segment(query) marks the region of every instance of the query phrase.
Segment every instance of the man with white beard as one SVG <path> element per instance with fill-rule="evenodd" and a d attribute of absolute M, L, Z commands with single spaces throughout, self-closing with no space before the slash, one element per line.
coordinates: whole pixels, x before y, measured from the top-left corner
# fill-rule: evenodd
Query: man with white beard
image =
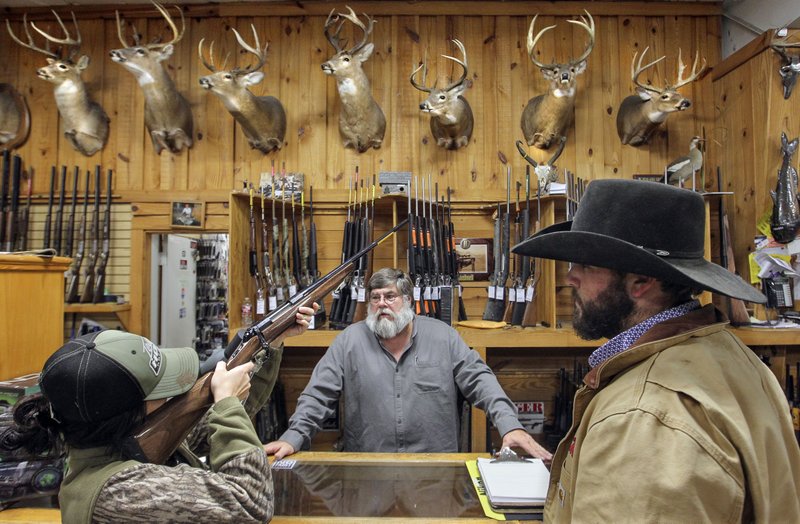
<path fill-rule="evenodd" d="M 297 407 L 289 422 L 289 428 L 278 440 L 265 445 L 265 451 L 280 459 L 307 447 L 325 419 L 332 415 L 344 392 L 344 412 L 343 451 L 370 452 L 457 452 L 459 427 L 458 396 L 459 392 L 472 404 L 485 411 L 503 437 L 502 446 L 521 448 L 528 455 L 549 460 L 552 456 L 524 430 L 517 417 L 515 406 L 504 393 L 492 371 L 479 356 L 464 343 L 457 331 L 439 320 L 415 315 L 412 308 L 413 283 L 400 269 L 384 268 L 372 274 L 366 289 L 369 304 L 367 320 L 350 325 L 337 337 L 318 363 L 307 386 L 298 399 Z"/>

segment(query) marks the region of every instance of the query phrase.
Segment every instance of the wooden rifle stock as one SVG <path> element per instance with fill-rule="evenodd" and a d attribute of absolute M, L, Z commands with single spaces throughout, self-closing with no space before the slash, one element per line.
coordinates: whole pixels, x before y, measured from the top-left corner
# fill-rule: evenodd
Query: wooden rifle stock
<path fill-rule="evenodd" d="M 67 171 L 67 167 L 62 164 L 60 175 L 59 198 L 55 218 L 55 224 L 53 246 L 57 255 L 62 255 L 61 246 L 63 227 L 63 211 L 65 195 L 65 190 Z"/>
<path fill-rule="evenodd" d="M 68 257 L 73 257 L 74 232 L 75 226 L 75 216 L 77 201 L 78 180 L 80 172 L 80 168 L 75 165 L 73 180 L 72 196 L 69 214 L 67 219 L 64 255 Z"/>
<path fill-rule="evenodd" d="M 100 187 L 101 167 L 98 165 L 95 170 L 95 201 L 92 222 L 92 247 L 88 254 L 87 264 L 84 269 L 83 276 L 84 276 L 83 289 L 80 298 L 80 303 L 89 303 L 93 302 L 94 281 L 94 272 L 95 266 L 99 257 L 99 251 L 100 247 L 99 243 L 100 229 L 99 223 L 100 201 Z"/>
<path fill-rule="evenodd" d="M 51 233 L 52 211 L 53 206 L 55 185 L 57 174 L 57 170 L 56 166 L 52 166 L 51 169 L 50 186 L 47 211 L 45 219 L 43 237 L 43 249 L 47 249 L 50 247 L 51 239 Z"/>
<path fill-rule="evenodd" d="M 143 462 L 162 464 L 176 449 L 213 403 L 211 388 L 212 371 L 201 376 L 190 390 L 168 401 L 149 416 L 123 443 L 123 452 L 130 458 Z M 237 334 L 226 349 L 227 368 L 231 369 L 252 360 L 261 350 L 295 324 L 297 310 L 303 306 L 309 307 L 332 291 L 354 269 L 356 261 L 405 225 L 404 220 L 379 239 L 367 246 L 309 287 L 297 293 L 282 306 L 244 331 L 242 335 Z"/>
<path fill-rule="evenodd" d="M 536 303 L 537 301 L 537 285 L 541 275 L 542 267 L 541 259 L 538 263 L 536 258 L 531 258 L 532 263 L 531 268 L 533 278 L 529 284 L 532 290 L 531 295 L 531 300 L 526 303 L 525 310 L 522 322 L 522 327 L 535 327 L 537 323 L 536 317 L 537 313 Z M 538 182 L 537 191 L 537 216 L 533 230 L 533 234 L 538 233 L 541 226 L 541 184 Z"/>
<path fill-rule="evenodd" d="M 79 278 L 82 261 L 85 255 L 86 247 L 87 220 L 88 208 L 90 172 L 87 170 L 83 207 L 83 212 L 81 217 L 79 237 L 76 252 L 69 269 L 67 273 L 67 281 L 65 297 L 65 302 L 70 303 L 78 302 L 79 298 L 78 291 Z"/>

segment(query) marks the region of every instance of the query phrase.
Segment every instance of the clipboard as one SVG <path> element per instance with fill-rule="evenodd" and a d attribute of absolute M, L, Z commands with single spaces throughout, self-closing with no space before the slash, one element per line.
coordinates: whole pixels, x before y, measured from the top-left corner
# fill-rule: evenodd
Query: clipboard
<path fill-rule="evenodd" d="M 477 459 L 477 466 L 482 479 L 488 500 L 492 507 L 501 511 L 509 511 L 521 508 L 528 510 L 532 508 L 542 508 L 545 502 L 549 485 L 549 471 L 540 459 L 527 459 L 518 457 L 514 452 L 509 449 L 504 448 L 495 460 L 481 458 Z"/>

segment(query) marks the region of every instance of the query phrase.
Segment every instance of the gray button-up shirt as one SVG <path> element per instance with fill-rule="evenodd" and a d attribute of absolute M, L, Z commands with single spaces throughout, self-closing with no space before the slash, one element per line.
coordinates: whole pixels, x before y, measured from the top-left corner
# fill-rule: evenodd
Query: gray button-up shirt
<path fill-rule="evenodd" d="M 338 336 L 317 364 L 308 385 L 299 397 L 296 410 L 289 422 L 289 429 L 279 438 L 299 450 L 308 448 L 322 421 L 332 414 L 340 396 L 344 394 L 344 451 L 381 452 L 458 452 L 459 417 L 457 399 L 459 390 L 469 402 L 487 412 L 501 435 L 523 427 L 518 420 L 515 407 L 503 391 L 493 373 L 477 353 L 469 348 L 456 331 L 439 320 L 415 316 L 413 322 L 412 343 L 397 362 L 362 321 L 351 325 Z"/>

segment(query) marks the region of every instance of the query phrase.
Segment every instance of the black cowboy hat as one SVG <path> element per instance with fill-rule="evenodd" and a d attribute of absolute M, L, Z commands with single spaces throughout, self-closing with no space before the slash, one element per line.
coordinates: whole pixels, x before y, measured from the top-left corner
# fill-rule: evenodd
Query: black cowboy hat
<path fill-rule="evenodd" d="M 658 183 L 630 180 L 607 180 L 594 180 L 588 187 L 573 220 L 560 223 L 545 228 L 513 248 L 513 253 L 607 268 L 623 272 L 651 276 L 663 281 L 707 290 L 731 297 L 759 303 L 767 302 L 765 296 L 730 271 L 706 260 L 704 256 L 705 222 L 705 205 L 702 197 L 695 192 Z"/>

